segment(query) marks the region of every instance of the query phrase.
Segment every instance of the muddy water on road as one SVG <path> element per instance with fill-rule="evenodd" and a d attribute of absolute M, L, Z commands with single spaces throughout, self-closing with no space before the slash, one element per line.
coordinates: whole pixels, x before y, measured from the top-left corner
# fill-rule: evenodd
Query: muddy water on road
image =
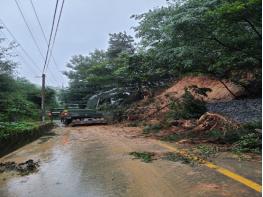
<path fill-rule="evenodd" d="M 54 131 L 56 135 L 46 136 L 0 159 L 0 162 L 12 161 L 21 162 L 31 159 L 40 160 L 40 168 L 38 172 L 30 175 L 21 177 L 14 174 L 0 174 L 0 197 L 66 197 L 105 197 L 109 196 L 156 197 L 160 197 L 209 196 L 260 196 L 259 194 L 210 170 L 202 167 L 193 167 L 175 162 L 161 161 L 157 161 L 147 164 L 136 160 L 132 160 L 127 154 L 132 151 L 146 151 L 163 152 L 167 151 L 154 143 L 150 140 L 133 138 L 129 138 L 124 134 L 135 132 L 136 128 L 125 128 L 109 126 L 93 126 L 89 127 L 58 128 Z"/>
<path fill-rule="evenodd" d="M 103 144 L 97 139 L 91 135 L 86 135 L 74 128 L 75 133 L 71 133 L 71 129 L 60 130 L 57 136 L 45 142 L 41 139 L 25 147 L 2 159 L 5 161 L 10 160 L 19 162 L 25 160 L 29 157 L 41 161 L 41 167 L 38 173 L 23 177 L 5 177 L 6 181 L 0 181 L 0 196 L 20 196 L 22 197 L 35 196 L 39 197 L 54 196 L 119 196 L 127 190 L 127 182 L 121 172 L 114 170 L 114 162 L 105 159 L 109 154 Z M 60 133 L 66 131 L 64 134 Z"/>

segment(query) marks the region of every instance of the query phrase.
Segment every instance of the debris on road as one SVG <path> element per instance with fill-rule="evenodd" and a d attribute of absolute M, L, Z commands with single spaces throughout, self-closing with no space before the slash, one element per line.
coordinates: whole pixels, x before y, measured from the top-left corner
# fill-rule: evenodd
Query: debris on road
<path fill-rule="evenodd" d="M 197 122 L 197 127 L 194 129 L 197 130 L 207 130 L 205 131 L 211 130 L 209 131 L 216 129 L 223 131 L 227 130 L 225 129 L 233 128 L 235 129 L 239 127 L 240 125 L 232 120 L 225 117 L 221 115 L 220 114 L 208 112 L 201 116 Z"/>
<path fill-rule="evenodd" d="M 128 154 L 134 156 L 134 159 L 139 159 L 144 162 L 147 163 L 149 163 L 153 161 L 154 160 L 156 159 L 154 157 L 156 154 L 152 152 L 132 152 Z"/>
<path fill-rule="evenodd" d="M 184 164 L 188 164 L 193 166 L 198 163 L 196 162 L 190 158 L 182 154 L 177 153 L 173 152 L 167 152 L 169 153 L 165 153 L 163 157 L 162 158 L 162 159 L 171 161 L 176 162 L 180 162 Z"/>
<path fill-rule="evenodd" d="M 0 173 L 11 171 L 17 172 L 21 175 L 27 175 L 31 173 L 37 172 L 37 171 L 39 167 L 39 162 L 35 162 L 35 161 L 30 159 L 25 162 L 19 163 L 18 164 L 14 162 L 10 162 L 0 163 Z"/>

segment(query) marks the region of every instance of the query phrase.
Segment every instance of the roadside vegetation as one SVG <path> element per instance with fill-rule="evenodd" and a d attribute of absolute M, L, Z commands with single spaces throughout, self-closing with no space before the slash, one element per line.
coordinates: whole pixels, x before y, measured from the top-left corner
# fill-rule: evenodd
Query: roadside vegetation
<path fill-rule="evenodd" d="M 0 103 L 0 140 L 3 146 L 4 140 L 8 140 L 11 144 L 10 138 L 13 137 L 22 135 L 30 137 L 32 132 L 37 132 L 39 127 L 41 126 L 40 121 L 40 110 L 41 102 L 40 87 L 31 83 L 25 79 L 18 77 L 16 71 L 17 63 L 12 61 L 14 47 L 11 42 L 9 47 L 5 48 L 6 44 L 4 44 L 5 38 L 0 38 Z M 55 96 L 56 92 L 51 88 L 46 88 L 46 98 L 47 108 L 56 106 L 57 105 Z M 13 143 L 14 141 L 18 139 L 14 139 Z"/>
<path fill-rule="evenodd" d="M 0 131 L 1 129 L 0 136 L 0 141 L 3 141 L 9 139 L 15 136 L 24 135 L 29 137 L 30 135 L 34 135 L 35 132 L 39 132 L 39 131 L 41 127 L 41 123 L 39 122 L 0 122 Z M 54 125 L 51 123 L 46 123 L 46 128 L 51 127 Z"/>

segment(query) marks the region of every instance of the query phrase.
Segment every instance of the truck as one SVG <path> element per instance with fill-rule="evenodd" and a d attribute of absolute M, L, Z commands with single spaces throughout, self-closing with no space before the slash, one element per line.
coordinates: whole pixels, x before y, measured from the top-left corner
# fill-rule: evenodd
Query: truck
<path fill-rule="evenodd" d="M 61 114 L 64 110 L 64 108 L 52 108 L 52 109 L 48 111 L 48 114 L 49 118 L 54 119 L 59 119 L 61 115 Z"/>
<path fill-rule="evenodd" d="M 72 125 L 70 126 L 80 125 L 84 125 L 101 124 L 105 124 L 107 123 L 102 113 L 92 109 L 88 109 L 70 108 L 66 108 L 61 114 L 61 122 L 66 125 Z"/>

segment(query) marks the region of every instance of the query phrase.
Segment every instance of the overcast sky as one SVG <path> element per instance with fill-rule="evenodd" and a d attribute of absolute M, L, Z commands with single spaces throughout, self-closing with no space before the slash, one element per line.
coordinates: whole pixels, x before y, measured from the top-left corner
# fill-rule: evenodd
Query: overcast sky
<path fill-rule="evenodd" d="M 47 84 L 54 86 L 66 86 L 68 80 L 61 73 L 65 68 L 66 64 L 72 55 L 83 54 L 84 56 L 95 49 L 107 49 L 108 34 L 123 31 L 125 31 L 133 36 L 135 32 L 130 28 L 138 23 L 134 19 L 130 19 L 130 15 L 143 13 L 149 10 L 166 4 L 166 0 L 65 0 L 65 4 L 63 12 L 62 18 L 53 53 L 54 58 L 58 65 L 58 67 L 51 62 L 48 69 L 47 76 Z M 14 52 L 19 56 L 15 59 L 20 63 L 17 71 L 19 75 L 25 77 L 35 84 L 40 84 L 41 79 L 39 78 L 44 62 L 37 49 L 18 10 L 14 0 L 0 0 L 0 17 L 14 35 L 18 41 L 30 55 L 37 65 L 33 65 L 23 52 L 18 48 Z M 36 39 L 40 47 L 43 54 L 45 54 L 47 46 L 42 35 L 29 0 L 17 0 L 20 5 Z M 46 35 L 49 36 L 54 8 L 56 0 L 33 0 L 35 6 Z M 11 41 L 13 40 L 5 29 L 0 32 L 0 37 L 4 35 Z"/>

